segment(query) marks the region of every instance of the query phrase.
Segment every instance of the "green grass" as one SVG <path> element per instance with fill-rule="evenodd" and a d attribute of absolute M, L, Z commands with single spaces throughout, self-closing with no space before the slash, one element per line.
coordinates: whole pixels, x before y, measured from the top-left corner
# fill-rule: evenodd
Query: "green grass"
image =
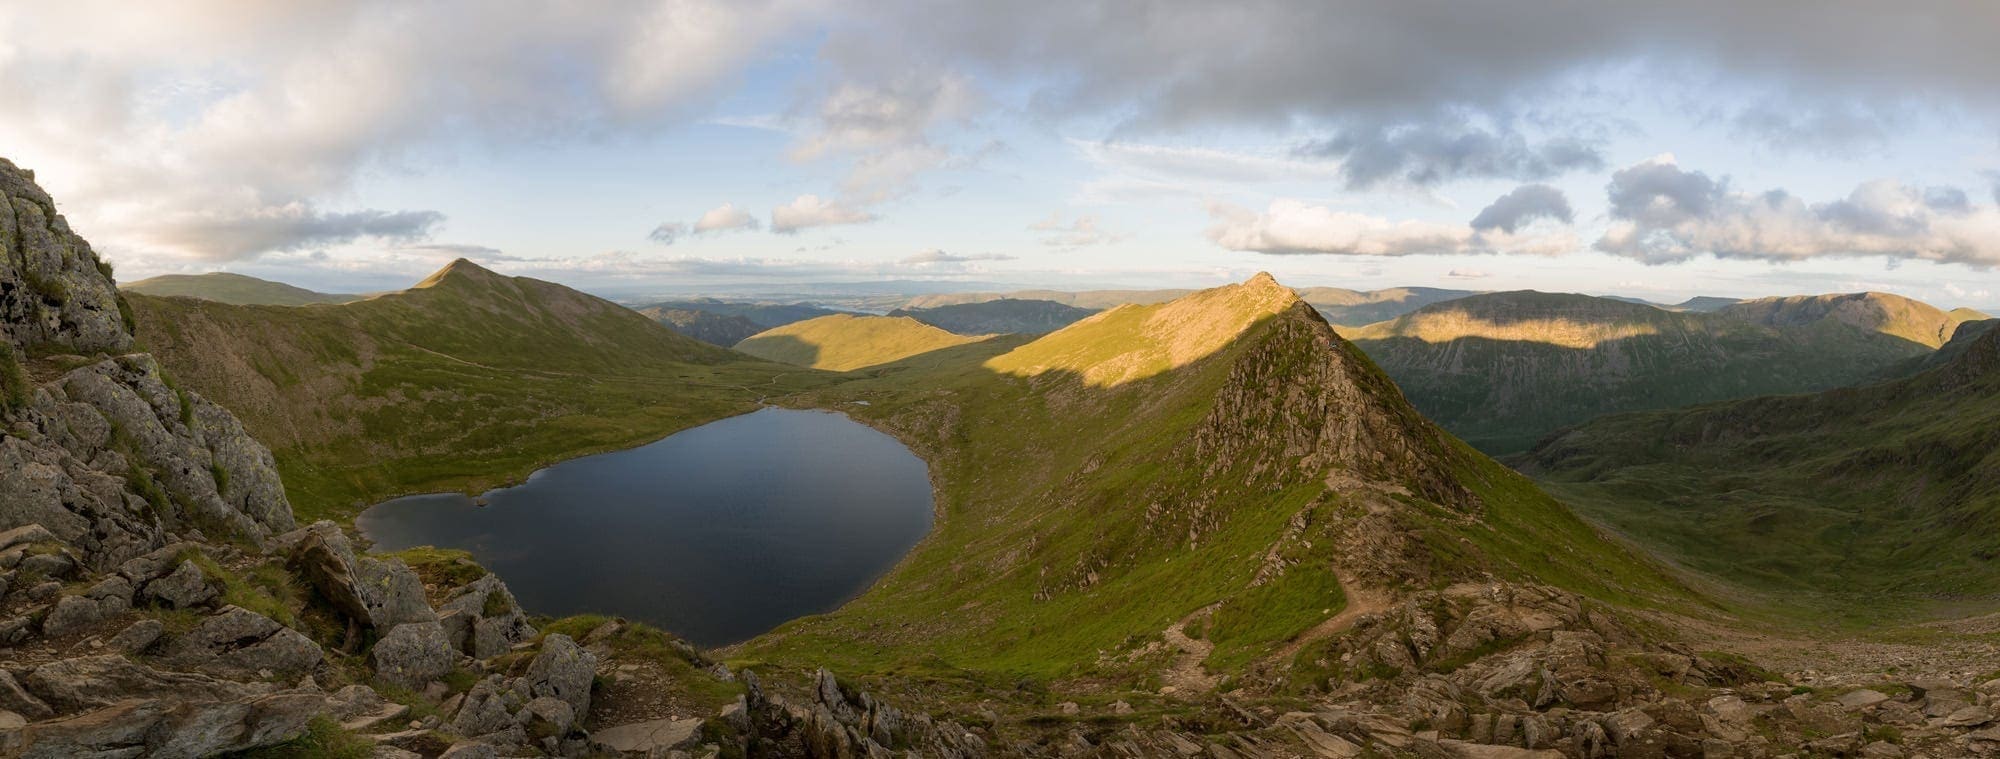
<path fill-rule="evenodd" d="M 1988 608 L 2000 585 L 2000 423 L 2000 383 L 1994 380 L 1996 340 L 1988 338 L 1951 365 L 1917 377 L 1870 387 L 1806 396 L 1761 398 L 1673 411 L 1608 417 L 1555 438 L 1531 454 L 1528 462 L 1547 487 L 1582 511 L 1683 565 L 1759 592 L 1759 606 L 1791 619 L 1849 627 L 1913 619 L 1935 611 Z"/>
<path fill-rule="evenodd" d="M 1192 360 L 1149 330 L 1164 307 L 1130 307 L 1109 312 L 1019 348 L 1002 343 L 967 346 L 873 369 L 839 386 L 786 401 L 837 408 L 897 434 L 931 462 L 938 486 L 940 523 L 929 537 L 873 589 L 832 614 L 794 621 L 732 653 L 740 663 L 804 667 L 824 665 L 846 674 L 894 674 L 989 687 L 1018 680 L 1106 679 L 1143 690 L 1152 669 L 1115 663 L 1178 619 L 1220 602 L 1200 634 L 1217 644 L 1207 663 L 1228 675 L 1344 608 L 1344 593 L 1332 570 L 1337 532 L 1366 510 L 1331 493 L 1319 472 L 1288 469 L 1286 444 L 1256 433 L 1219 468 L 1193 444 L 1222 394 L 1246 391 L 1280 418 L 1314 406 L 1255 394 L 1305 381 L 1299 374 L 1324 359 L 1323 333 L 1302 328 L 1294 311 L 1272 317 L 1279 304 L 1226 293 L 1203 302 L 1225 305 L 1203 323 L 1219 326 L 1212 353 Z M 1455 509 L 1410 496 L 1397 510 L 1403 527 L 1433 544 L 1438 578 L 1494 576 L 1555 583 L 1598 598 L 1677 609 L 1696 606 L 1699 599 L 1660 569 L 1605 538 L 1519 476 L 1454 441 L 1431 452 L 1486 504 L 1475 523 Z M 1404 424 L 1421 425 L 1365 358 L 1349 353 L 1360 382 Z M 1274 550 L 1292 562 L 1282 577 L 1253 587 L 1259 568 Z M 1240 366 L 1258 367 L 1247 379 L 1235 378 Z M 1286 537 L 1293 523 L 1307 524 L 1304 534 Z M 1096 366 L 1120 367 L 1112 374 L 1091 374 Z"/>
<path fill-rule="evenodd" d="M 286 284 L 232 273 L 215 272 L 198 275 L 163 275 L 120 285 L 120 290 L 155 297 L 179 296 L 239 305 L 262 305 L 295 306 L 344 303 L 356 300 L 363 296 L 320 293 Z"/>

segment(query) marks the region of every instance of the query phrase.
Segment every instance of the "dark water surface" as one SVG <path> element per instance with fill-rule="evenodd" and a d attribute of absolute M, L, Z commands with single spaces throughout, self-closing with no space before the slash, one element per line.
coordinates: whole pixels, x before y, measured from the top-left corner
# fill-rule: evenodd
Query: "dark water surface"
<path fill-rule="evenodd" d="M 489 492 L 483 508 L 462 494 L 409 496 L 377 504 L 358 517 L 358 527 L 382 552 L 423 545 L 465 549 L 504 580 L 529 612 L 557 616 L 589 612 L 618 615 L 655 624 L 704 647 L 739 642 L 799 616 L 829 611 L 862 591 L 921 539 L 932 525 L 932 496 L 924 463 L 892 438 L 837 414 L 769 408 L 687 430 L 642 447 L 563 462 L 537 472 L 520 486 Z"/>

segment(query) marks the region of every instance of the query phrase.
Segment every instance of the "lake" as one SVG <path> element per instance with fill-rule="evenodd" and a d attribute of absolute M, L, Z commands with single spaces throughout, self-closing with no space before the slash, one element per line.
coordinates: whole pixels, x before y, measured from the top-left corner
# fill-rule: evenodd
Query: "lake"
<path fill-rule="evenodd" d="M 424 545 L 466 550 L 506 582 L 528 612 L 558 617 L 587 612 L 622 616 L 659 626 L 703 647 L 740 642 L 797 617 L 829 611 L 857 595 L 899 560 L 931 529 L 933 502 L 925 464 L 895 439 L 836 413 L 768 408 L 683 431 L 642 447 L 566 461 L 536 472 L 519 486 L 488 492 L 485 507 L 463 494 L 417 495 L 381 502 L 358 517 L 357 526 L 383 552 Z"/>

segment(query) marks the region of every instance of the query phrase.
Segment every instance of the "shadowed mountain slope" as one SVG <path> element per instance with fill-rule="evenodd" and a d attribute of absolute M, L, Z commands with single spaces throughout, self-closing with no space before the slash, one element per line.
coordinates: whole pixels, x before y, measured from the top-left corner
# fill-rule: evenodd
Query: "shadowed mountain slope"
<path fill-rule="evenodd" d="M 121 285 L 122 291 L 157 297 L 190 297 L 229 304 L 293 306 L 346 303 L 366 297 L 359 295 L 322 293 L 287 284 L 233 273 L 215 272 L 199 275 L 162 275 Z"/>
<path fill-rule="evenodd" d="M 776 303 L 745 301 L 731 301 L 709 298 L 697 298 L 688 300 L 659 302 L 637 306 L 640 311 L 655 309 L 667 311 L 696 311 L 727 317 L 740 317 L 756 325 L 762 330 L 843 312 L 803 303 Z"/>
<path fill-rule="evenodd" d="M 1396 319 L 1345 332 L 1393 377 L 1422 412 L 1483 450 L 1501 454 L 1523 450 L 1550 432 L 1606 413 L 1663 408 L 1766 394 L 1815 391 L 1865 381 L 1898 364 L 1929 353 L 1937 343 L 1916 340 L 1943 326 L 1943 312 L 1893 296 L 1833 296 L 1735 305 L 1710 313 L 1675 312 L 1640 304 L 1581 295 L 1526 291 L 1478 295 L 1434 305 Z"/>
<path fill-rule="evenodd" d="M 892 311 L 887 315 L 893 317 L 907 317 L 962 335 L 1023 334 L 1043 334 L 1057 330 L 1094 313 L 1093 309 L 1080 308 L 1050 301 L 1026 300 L 1003 298 L 997 300 L 923 308 L 905 308 Z"/>
<path fill-rule="evenodd" d="M 1606 417 L 1549 439 L 1528 456 L 1529 469 L 1585 511 L 1692 567 L 1782 594 L 1779 599 L 1806 606 L 1825 599 L 1863 617 L 1881 616 L 1903 607 L 1955 602 L 1991 605 L 1991 595 L 2000 591 L 2000 395 L 2000 329 L 1973 331 L 1950 361 L 1918 376 L 1882 384 L 1796 396 L 1755 398 L 1672 411 Z"/>
<path fill-rule="evenodd" d="M 917 355 L 974 341 L 981 338 L 958 335 L 907 317 L 871 316 L 837 314 L 789 324 L 759 333 L 735 345 L 737 351 L 768 360 L 797 366 L 841 372 L 889 363 Z"/>
<path fill-rule="evenodd" d="M 697 310 L 665 308 L 656 305 L 637 309 L 641 313 L 682 334 L 713 345 L 728 348 L 766 328 L 744 317 Z"/>
<path fill-rule="evenodd" d="M 181 380 L 233 410 L 276 453 L 295 506 L 304 514 L 346 514 L 379 497 L 412 491 L 489 488 L 557 459 L 645 442 L 681 428 L 753 408 L 757 396 L 779 391 L 793 370 L 759 362 L 681 335 L 630 309 L 553 283 L 500 275 L 460 259 L 406 291 L 327 308 L 239 306 L 187 299 L 132 296 L 140 337 Z"/>
<path fill-rule="evenodd" d="M 1392 288 L 1369 291 L 1358 291 L 1335 287 L 1312 287 L 1295 290 L 1299 297 L 1313 306 L 1334 325 L 1364 325 L 1399 316 L 1425 306 L 1475 294 L 1469 291 L 1421 287 Z M 1155 290 L 1097 290 L 1070 292 L 1050 290 L 1029 290 L 1006 293 L 958 293 L 923 296 L 910 300 L 903 308 L 919 309 L 1011 299 L 1048 301 L 1094 311 L 1109 309 L 1121 305 L 1151 305 L 1187 296 L 1195 291 L 1179 289 Z"/>

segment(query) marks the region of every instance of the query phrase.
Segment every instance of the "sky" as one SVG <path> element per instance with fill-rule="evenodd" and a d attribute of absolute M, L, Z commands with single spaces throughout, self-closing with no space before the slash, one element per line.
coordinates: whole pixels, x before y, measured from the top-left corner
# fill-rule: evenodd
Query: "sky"
<path fill-rule="evenodd" d="M 1947 307 L 2000 308 L 2000 45 L 2000 3 L 1866 0 L 1453 2 L 1086 0 L 599 0 L 0 2 L 0 155 L 35 172 L 71 223 L 128 280 L 159 274 L 234 271 L 333 292 L 401 288 L 456 257 L 597 292 L 780 291 L 801 283 L 923 282 L 925 287 L 1186 287 L 1240 280 L 1261 269 L 1294 286 L 1573 290 L 1653 299 L 1890 290 Z"/>

